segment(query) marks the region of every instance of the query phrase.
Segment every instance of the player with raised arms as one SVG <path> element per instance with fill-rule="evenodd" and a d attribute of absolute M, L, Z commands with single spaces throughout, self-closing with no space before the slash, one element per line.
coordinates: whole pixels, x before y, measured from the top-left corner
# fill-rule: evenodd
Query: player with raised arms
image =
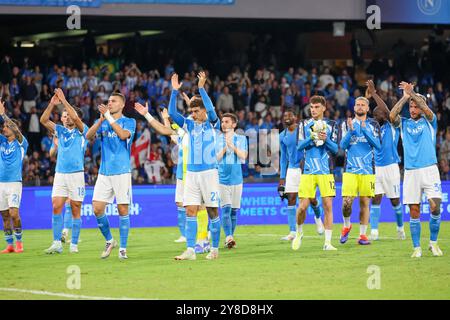
<path fill-rule="evenodd" d="M 187 132 L 188 144 L 187 170 L 185 179 L 183 199 L 183 204 L 186 209 L 186 226 L 187 250 L 180 255 L 175 257 L 176 260 L 196 260 L 195 246 L 197 231 L 197 214 L 201 204 L 205 205 L 210 219 L 212 247 L 206 258 L 210 260 L 218 258 L 221 226 L 218 212 L 219 190 L 219 183 L 216 153 L 216 130 L 220 129 L 220 122 L 213 105 L 204 87 L 207 78 L 205 72 L 200 72 L 198 76 L 199 80 L 198 86 L 201 97 L 195 96 L 190 105 L 192 119 L 186 118 L 177 112 L 176 103 L 178 92 L 182 85 L 178 80 L 178 74 L 172 74 L 172 91 L 169 104 L 169 115 L 176 124 Z"/>
<path fill-rule="evenodd" d="M 379 240 L 379 235 L 378 226 L 381 213 L 381 202 L 384 194 L 389 198 L 395 213 L 397 228 L 397 237 L 402 240 L 406 239 L 403 223 L 402 205 L 400 201 L 400 169 L 398 164 L 400 160 L 397 149 L 400 135 L 400 130 L 392 125 L 389 119 L 390 111 L 385 103 L 377 93 L 373 81 L 369 80 L 367 83 L 367 91 L 368 97 L 372 97 L 376 101 L 377 105 L 373 112 L 374 119 L 380 124 L 381 145 L 381 149 L 375 151 L 375 174 L 376 178 L 375 187 L 375 196 L 372 200 L 370 215 L 371 233 L 370 240 Z"/>
<path fill-rule="evenodd" d="M 40 121 L 50 132 L 55 133 L 58 140 L 58 155 L 56 164 L 55 175 L 52 192 L 52 201 L 53 213 L 52 218 L 53 242 L 51 246 L 44 251 L 48 254 L 62 253 L 63 249 L 61 241 L 63 228 L 63 220 L 62 211 L 68 198 L 70 200 L 70 204 L 72 211 L 72 237 L 70 247 L 70 253 L 78 253 L 78 242 L 82 223 L 81 218 L 81 207 L 85 194 L 84 161 L 84 156 L 87 144 L 86 135 L 88 128 L 81 120 L 82 115 L 81 110 L 70 105 L 66 99 L 62 90 L 58 88 L 41 117 Z M 62 103 L 65 108 L 62 114 L 61 119 L 63 125 L 56 124 L 50 120 L 50 116 L 56 104 Z"/>
<path fill-rule="evenodd" d="M 329 251 L 337 249 L 331 243 L 333 219 L 332 203 L 336 193 L 334 176 L 332 172 L 333 168 L 332 156 L 336 155 L 338 151 L 337 138 L 338 140 L 338 127 L 335 122 L 324 118 L 324 113 L 326 109 L 326 99 L 322 96 L 312 96 L 310 99 L 310 105 L 311 119 L 306 120 L 299 125 L 299 137 L 298 150 L 305 152 L 304 168 L 300 183 L 298 192 L 300 200 L 300 204 L 297 213 L 297 227 L 296 236 L 292 243 L 292 249 L 297 250 L 300 248 L 303 236 L 303 225 L 306 218 L 306 212 L 311 200 L 316 197 L 316 188 L 319 187 L 325 214 L 324 222 L 325 226 L 325 239 L 323 250 Z"/>
<path fill-rule="evenodd" d="M 369 109 L 369 101 L 364 97 L 358 97 L 355 101 L 354 111 L 355 115 L 354 119 L 348 118 L 346 122 L 342 122 L 341 129 L 342 138 L 340 142 L 340 146 L 345 152 L 345 167 L 343 175 L 342 189 L 343 203 L 343 211 L 344 225 L 342 229 L 340 241 L 342 244 L 347 242 L 352 225 L 350 219 L 354 199 L 359 196 L 360 200 L 360 235 L 357 242 L 361 245 L 369 245 L 370 242 L 366 234 L 369 221 L 369 209 L 370 199 L 374 197 L 375 189 L 374 150 L 379 150 L 381 147 L 379 129 L 378 123 L 374 120 L 367 117 Z"/>
<path fill-rule="evenodd" d="M 7 243 L 7 247 L 0 253 L 23 253 L 22 230 L 22 224 L 19 211 L 22 193 L 22 172 L 23 160 L 28 147 L 28 141 L 22 134 L 19 129 L 18 124 L 7 116 L 3 102 L 0 99 L 0 118 L 3 123 L 3 129 L 0 135 L 0 211 L 2 216 L 5 239 Z M 16 240 L 16 244 L 14 248 L 14 236 Z"/>
<path fill-rule="evenodd" d="M 442 256 L 443 254 L 437 243 L 441 220 L 441 204 L 442 194 L 440 176 L 437 166 L 436 147 L 437 117 L 428 106 L 425 97 L 415 92 L 413 84 L 401 82 L 400 87 L 403 91 L 403 96 L 393 108 L 390 114 L 390 119 L 393 124 L 401 130 L 404 155 L 404 164 L 405 170 L 404 174 L 403 203 L 409 206 L 410 214 L 410 230 L 414 249 L 411 258 L 420 258 L 422 255 L 422 250 L 420 244 L 421 233 L 420 210 L 420 206 L 422 198 L 422 193 L 425 193 L 429 203 L 431 213 L 429 222 L 430 236 L 429 248 L 434 256 Z M 401 117 L 400 114 L 406 102 L 409 102 L 409 106 L 410 118 Z"/>
<path fill-rule="evenodd" d="M 103 259 L 109 257 L 113 248 L 117 246 L 117 242 L 113 238 L 110 229 L 109 221 L 105 213 L 106 205 L 113 203 L 115 197 L 119 216 L 119 225 L 120 237 L 119 260 L 128 259 L 126 248 L 127 248 L 128 235 L 130 227 L 129 206 L 132 202 L 132 190 L 130 154 L 131 152 L 131 146 L 136 127 L 136 120 L 123 116 L 122 112 L 125 105 L 125 97 L 120 93 L 112 93 L 108 100 L 107 106 L 102 104 L 98 108 L 101 114 L 100 117 L 89 130 L 86 138 L 90 140 L 96 137 L 101 140 L 101 161 L 99 173 L 94 189 L 93 200 L 93 208 L 97 221 L 98 226 L 106 241 L 105 248 L 101 255 Z"/>

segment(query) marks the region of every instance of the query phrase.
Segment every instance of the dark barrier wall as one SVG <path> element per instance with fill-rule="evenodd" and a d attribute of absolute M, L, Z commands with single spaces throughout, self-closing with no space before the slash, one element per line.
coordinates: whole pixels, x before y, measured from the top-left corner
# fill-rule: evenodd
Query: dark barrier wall
<path fill-rule="evenodd" d="M 133 186 L 133 204 L 130 210 L 132 227 L 148 227 L 177 226 L 177 214 L 174 202 L 175 186 L 171 185 L 157 186 Z M 277 192 L 277 184 L 246 184 L 244 188 L 244 192 L 242 200 L 242 208 L 239 213 L 238 224 L 243 225 L 272 224 L 287 224 L 286 208 L 287 204 L 281 201 Z M 51 203 L 51 187 L 24 187 L 21 206 L 22 225 L 24 229 L 50 229 L 52 212 Z M 87 193 L 82 209 L 83 228 L 97 227 L 96 220 L 93 214 L 91 201 L 94 188 L 88 186 Z M 450 192 L 450 182 L 443 182 L 442 220 L 450 220 L 450 205 L 448 196 Z M 342 207 L 341 185 L 337 183 L 337 192 L 339 196 L 334 199 L 334 221 L 342 224 Z M 394 213 L 388 200 L 383 198 L 381 222 L 391 222 L 395 221 Z M 110 222 L 113 227 L 118 227 L 117 208 L 111 204 L 107 209 L 106 213 L 110 218 Z M 429 209 L 426 201 L 422 206 L 422 221 L 429 221 Z M 355 201 L 352 218 L 353 222 L 359 222 L 358 201 Z M 306 223 L 314 223 L 313 214 L 309 212 Z M 404 213 L 404 220 L 409 221 L 406 207 Z"/>

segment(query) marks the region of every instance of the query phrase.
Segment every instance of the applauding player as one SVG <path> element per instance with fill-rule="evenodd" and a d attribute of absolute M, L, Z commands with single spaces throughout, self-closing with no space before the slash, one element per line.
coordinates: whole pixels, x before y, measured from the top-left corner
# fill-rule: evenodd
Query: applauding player
<path fill-rule="evenodd" d="M 437 120 L 436 116 L 427 105 L 425 97 L 415 92 L 412 84 L 401 82 L 400 87 L 404 93 L 402 99 L 395 105 L 390 114 L 390 119 L 393 124 L 401 129 L 402 135 L 405 164 L 403 199 L 404 204 L 409 205 L 410 213 L 410 229 L 414 250 L 412 256 L 414 258 L 418 258 L 422 256 L 422 252 L 420 244 L 421 233 L 420 212 L 420 205 L 423 191 L 428 199 L 431 213 L 429 225 L 430 231 L 430 237 L 429 248 L 434 256 L 442 256 L 443 254 L 437 243 L 441 219 L 441 200 L 442 196 L 440 176 L 437 166 L 436 147 L 436 142 Z M 406 102 L 409 102 L 410 118 L 404 118 L 399 115 L 403 107 Z"/>

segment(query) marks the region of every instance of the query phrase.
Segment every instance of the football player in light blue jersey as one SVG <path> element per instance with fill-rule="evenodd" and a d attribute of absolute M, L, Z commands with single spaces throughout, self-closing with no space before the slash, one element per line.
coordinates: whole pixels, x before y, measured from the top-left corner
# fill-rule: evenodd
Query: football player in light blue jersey
<path fill-rule="evenodd" d="M 0 135 L 0 210 L 3 220 L 3 229 L 7 246 L 1 253 L 10 253 L 14 252 L 19 253 L 23 252 L 22 231 L 22 225 L 19 210 L 22 192 L 22 170 L 23 160 L 28 147 L 27 139 L 22 135 L 16 122 L 7 116 L 3 102 L 0 99 L 0 117 L 3 121 L 3 129 Z M 16 239 L 16 245 L 14 249 L 14 236 Z"/>
<path fill-rule="evenodd" d="M 71 200 L 68 197 L 65 203 L 65 206 L 63 218 L 64 224 L 63 222 L 63 227 L 61 241 L 63 243 L 68 243 L 72 241 L 69 238 L 69 232 L 72 228 L 73 221 L 72 216 Z M 57 157 L 58 143 L 58 139 L 56 135 L 54 135 L 52 140 L 52 144 L 50 148 L 49 155 L 51 157 Z M 81 242 L 80 238 L 77 242 Z"/>
<path fill-rule="evenodd" d="M 296 206 L 298 195 L 298 191 L 302 174 L 300 165 L 304 157 L 304 150 L 298 150 L 299 126 L 300 125 L 297 121 L 297 116 L 292 108 L 287 108 L 283 114 L 283 118 L 285 129 L 281 132 L 279 137 L 280 143 L 280 179 L 278 189 L 279 194 L 282 199 L 286 197 L 288 201 L 287 213 L 289 229 L 290 233 L 286 236 L 282 237 L 281 240 L 286 241 L 291 241 L 295 238 L 296 232 Z M 321 211 L 317 201 L 314 196 L 310 201 L 314 213 L 314 217 L 318 234 L 323 234 L 324 230 L 323 224 L 321 218 Z"/>
<path fill-rule="evenodd" d="M 358 241 L 359 245 L 367 245 L 371 243 L 366 235 L 369 219 L 369 210 L 370 198 L 374 198 L 375 188 L 374 150 L 378 150 L 382 147 L 379 138 L 379 126 L 376 121 L 367 117 L 369 109 L 369 101 L 364 97 L 358 97 L 355 101 L 354 112 L 355 110 L 355 118 L 342 123 L 341 130 L 342 139 L 339 146 L 345 151 L 345 158 L 346 162 L 343 177 L 342 188 L 344 225 L 342 229 L 340 243 L 346 243 L 352 226 L 350 220 L 354 198 L 359 196 L 360 200 L 360 235 Z"/>
<path fill-rule="evenodd" d="M 190 104 L 192 119 L 188 119 L 178 113 L 176 106 L 178 91 L 182 85 L 178 80 L 178 74 L 172 75 L 172 91 L 169 106 L 169 114 L 173 121 L 187 132 L 188 146 L 187 169 L 184 188 L 183 203 L 186 209 L 186 226 L 187 250 L 174 259 L 178 260 L 196 260 L 195 245 L 197 230 L 197 214 L 200 206 L 204 203 L 211 221 L 211 228 L 212 248 L 206 258 L 210 260 L 218 258 L 218 248 L 220 241 L 220 219 L 218 214 L 219 184 L 216 153 L 216 137 L 220 128 L 220 123 L 211 101 L 204 87 L 207 79 L 205 72 L 200 72 L 198 76 L 199 80 L 198 86 L 201 97 L 195 97 Z"/>
<path fill-rule="evenodd" d="M 426 102 L 426 98 L 418 93 L 414 92 L 414 85 L 402 81 L 399 88 L 403 90 L 403 96 L 394 107 L 390 114 L 390 119 L 393 124 L 401 129 L 402 139 L 404 154 L 404 176 L 403 203 L 409 205 L 410 213 L 410 229 L 414 250 L 412 255 L 413 259 L 422 257 L 422 250 L 420 244 L 421 231 L 420 212 L 420 206 L 422 199 L 422 194 L 425 193 L 429 203 L 431 213 L 429 222 L 430 236 L 429 248 L 434 256 L 442 256 L 443 254 L 437 243 L 441 219 L 441 204 L 442 194 L 440 176 L 437 166 L 436 145 L 437 117 L 428 106 Z M 406 102 L 409 102 L 410 118 L 404 118 L 399 115 Z"/>
<path fill-rule="evenodd" d="M 222 115 L 221 123 L 221 127 L 223 131 L 218 137 L 216 150 L 217 154 L 217 159 L 219 163 L 219 184 L 220 204 L 222 211 L 222 223 L 226 239 L 224 245 L 230 249 L 236 247 L 236 243 L 234 237 L 234 232 L 236 227 L 237 217 L 237 212 L 240 208 L 243 189 L 243 185 L 242 164 L 245 163 L 248 153 L 248 146 L 246 136 L 234 133 L 238 120 L 235 114 L 226 113 Z"/>
<path fill-rule="evenodd" d="M 375 151 L 375 173 L 376 177 L 375 188 L 375 196 L 372 200 L 372 204 L 370 214 L 371 234 L 369 240 L 379 240 L 378 226 L 381 212 L 381 203 L 383 195 L 390 199 L 392 205 L 395 212 L 397 227 L 397 235 L 400 240 L 405 240 L 405 233 L 403 223 L 403 210 L 400 200 L 400 170 L 398 164 L 400 160 L 397 149 L 400 133 L 399 128 L 395 128 L 389 119 L 389 115 L 390 111 L 385 103 L 377 93 L 373 81 L 369 80 L 367 83 L 367 91 L 368 97 L 372 97 L 376 102 L 377 106 L 374 110 L 373 114 L 374 118 L 380 125 L 381 144 L 381 149 Z"/>
<path fill-rule="evenodd" d="M 67 200 L 70 199 L 70 203 L 72 210 L 72 238 L 70 248 L 70 253 L 78 253 L 78 243 L 81 226 L 81 207 L 85 194 L 84 163 L 84 156 L 87 144 L 86 135 L 88 128 L 81 120 L 82 114 L 80 109 L 76 109 L 70 105 L 66 99 L 62 90 L 58 88 L 41 117 L 41 122 L 51 133 L 55 132 L 58 140 L 59 155 L 57 161 L 52 192 L 52 199 L 53 213 L 52 217 L 53 243 L 49 248 L 44 251 L 48 254 L 62 253 L 63 249 L 61 242 L 63 227 L 63 220 L 62 211 Z M 50 120 L 51 113 L 57 103 L 62 103 L 65 109 L 61 117 L 63 126 L 56 124 Z"/>
<path fill-rule="evenodd" d="M 136 127 L 136 120 L 123 116 L 122 112 L 125 105 L 125 97 L 120 93 L 112 93 L 108 100 L 107 106 L 101 104 L 98 108 L 101 114 L 100 118 L 94 124 L 89 130 L 87 134 L 87 139 L 89 140 L 95 137 L 101 140 L 101 162 L 98 177 L 94 188 L 93 201 L 93 208 L 99 228 L 106 241 L 105 248 L 101 255 L 102 260 L 109 257 L 113 248 L 117 247 L 117 241 L 113 240 L 108 219 L 105 213 L 106 204 L 112 204 L 115 197 L 119 216 L 120 246 L 118 255 L 120 260 L 128 259 L 126 248 L 127 248 L 128 235 L 130 227 L 129 206 L 132 202 L 132 189 L 130 156 L 132 143 Z"/>

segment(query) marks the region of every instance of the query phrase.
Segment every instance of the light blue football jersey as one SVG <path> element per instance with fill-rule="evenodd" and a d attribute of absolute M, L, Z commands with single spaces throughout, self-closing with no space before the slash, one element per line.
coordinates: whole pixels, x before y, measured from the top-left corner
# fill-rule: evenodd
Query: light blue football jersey
<path fill-rule="evenodd" d="M 57 124 L 55 129 L 58 140 L 58 154 L 55 172 L 67 174 L 70 173 L 80 172 L 84 171 L 84 157 L 87 145 L 86 136 L 88 129 L 86 125 L 83 126 L 84 130 L 81 134 L 77 127 L 70 129 Z"/>
<path fill-rule="evenodd" d="M 400 159 L 397 148 L 399 140 L 400 134 L 400 129 L 394 127 L 390 122 L 386 122 L 380 127 L 381 143 L 381 150 L 375 150 L 375 165 L 381 167 L 390 165 L 395 163 L 399 163 Z"/>
<path fill-rule="evenodd" d="M 292 132 L 287 128 L 281 132 L 279 137 L 280 143 L 280 179 L 286 179 L 287 168 L 296 169 L 300 168 L 301 161 L 303 158 L 304 152 L 297 149 L 297 145 L 299 130 L 299 126 Z"/>
<path fill-rule="evenodd" d="M 403 145 L 405 169 L 416 169 L 428 167 L 437 163 L 436 148 L 436 143 L 437 121 L 436 115 L 434 115 L 433 120 L 429 121 L 423 116 L 416 121 L 409 118 L 401 118 L 401 130 Z"/>
<path fill-rule="evenodd" d="M 6 136 L 0 135 L 0 182 L 22 182 L 22 170 L 23 160 L 25 156 L 28 146 L 28 141 L 24 136 L 21 144 L 17 139 L 9 143 Z"/>
<path fill-rule="evenodd" d="M 131 134 L 129 138 L 125 140 L 121 140 L 117 135 L 107 120 L 103 122 L 97 132 L 97 134 L 101 140 L 101 161 L 99 173 L 107 176 L 124 174 L 131 172 L 131 165 L 130 161 L 131 147 L 136 127 L 136 123 L 135 119 L 129 118 L 123 116 L 116 120 L 116 123 L 125 130 L 129 131 Z"/>
<path fill-rule="evenodd" d="M 345 159 L 345 172 L 356 174 L 374 174 L 374 168 L 375 164 L 374 155 L 374 150 L 381 148 L 379 124 L 375 120 L 368 118 L 366 121 L 366 128 L 361 127 L 360 121 L 356 119 L 352 119 L 354 130 L 351 132 L 344 121 L 341 126 L 341 132 L 342 138 L 339 146 L 346 152 Z"/>
<path fill-rule="evenodd" d="M 238 185 L 243 183 L 242 165 L 246 161 L 242 161 L 236 154 L 233 150 L 227 149 L 227 150 L 222 159 L 218 163 L 219 180 L 220 184 L 227 185 Z M 238 149 L 243 151 L 248 152 L 248 147 L 247 140 L 246 136 L 234 134 L 233 139 L 233 143 Z M 225 148 L 226 144 L 225 135 L 220 133 L 217 140 L 217 145 L 216 152 L 219 153 Z"/>

